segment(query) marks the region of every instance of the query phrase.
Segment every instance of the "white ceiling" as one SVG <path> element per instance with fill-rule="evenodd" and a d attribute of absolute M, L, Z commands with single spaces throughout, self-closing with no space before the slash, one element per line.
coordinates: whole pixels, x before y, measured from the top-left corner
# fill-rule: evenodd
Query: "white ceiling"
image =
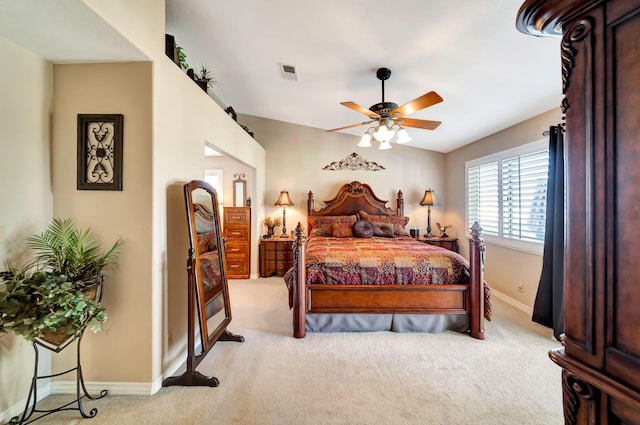
<path fill-rule="evenodd" d="M 146 56 L 80 0 L 0 0 L 0 36 L 35 53 L 53 63 L 105 62 L 118 61 L 140 61 L 149 60 Z"/>
<path fill-rule="evenodd" d="M 323 129 L 331 129 L 369 120 L 366 116 L 340 105 L 340 101 L 353 101 L 367 108 L 381 101 L 381 84 L 375 74 L 376 68 L 387 67 L 393 72 L 385 83 L 385 100 L 402 105 L 431 90 L 443 96 L 443 102 L 409 116 L 413 118 L 443 121 L 435 131 L 408 128 L 414 140 L 409 145 L 442 152 L 447 152 L 558 106 L 561 99 L 560 40 L 552 38 L 537 38 L 520 34 L 515 27 L 516 14 L 523 0 L 327 0 L 319 1 L 297 0 L 166 0 L 166 32 L 174 36 L 187 55 L 187 62 L 196 70 L 203 64 L 211 69 L 220 86 L 211 89 L 224 105 L 231 105 L 236 112 Z M 299 82 L 283 80 L 279 63 L 294 65 L 299 75 Z M 363 126 L 343 132 L 360 136 L 368 127 Z"/>
<path fill-rule="evenodd" d="M 187 54 L 187 62 L 197 70 L 203 63 L 211 68 L 219 86 L 212 89 L 216 97 L 226 106 L 233 106 L 236 112 L 323 129 L 330 129 L 366 121 L 367 117 L 339 104 L 343 101 L 353 101 L 367 108 L 381 101 L 381 85 L 375 74 L 376 68 L 387 67 L 392 70 L 391 78 L 385 82 L 385 100 L 401 105 L 433 89 L 444 98 L 443 102 L 410 115 L 414 118 L 443 121 L 435 131 L 408 128 L 413 140 L 409 145 L 441 152 L 447 152 L 558 106 L 561 100 L 559 39 L 526 37 L 515 29 L 515 18 L 522 0 L 344 0 L 309 1 L 305 0 L 166 0 L 166 32 L 174 35 Z M 0 36 L 12 41 L 55 63 L 148 60 L 141 52 L 79 0 L 0 0 Z M 294 65 L 299 75 L 298 83 L 282 79 L 279 63 Z M 368 127 L 357 127 L 344 133 L 361 135 Z"/>

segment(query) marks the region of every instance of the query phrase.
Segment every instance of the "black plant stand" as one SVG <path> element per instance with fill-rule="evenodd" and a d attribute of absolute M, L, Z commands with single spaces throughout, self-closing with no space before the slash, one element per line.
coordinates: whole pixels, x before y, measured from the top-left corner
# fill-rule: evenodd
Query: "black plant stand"
<path fill-rule="evenodd" d="M 67 410 L 78 410 L 83 418 L 92 418 L 96 416 L 98 412 L 97 408 L 92 408 L 87 415 L 83 408 L 81 400 L 86 397 L 91 400 L 96 400 L 102 398 L 108 394 L 108 390 L 102 390 L 98 396 L 91 396 L 86 389 L 83 377 L 80 361 L 80 349 L 82 334 L 80 334 L 77 343 L 77 366 L 63 372 L 49 375 L 38 376 L 38 359 L 39 361 L 38 343 L 33 342 L 33 346 L 35 351 L 35 366 L 30 391 L 24 411 L 21 416 L 16 416 L 11 419 L 9 424 L 27 424 L 35 421 L 56 412 Z M 53 409 L 36 409 L 37 395 L 37 381 L 40 379 L 45 379 L 67 374 L 76 370 L 76 399 L 68 403 Z M 44 345 L 42 346 L 57 353 L 62 350 L 56 350 Z M 32 419 L 29 418 L 35 413 L 43 413 Z M 78 407 L 68 407 L 76 403 Z"/>

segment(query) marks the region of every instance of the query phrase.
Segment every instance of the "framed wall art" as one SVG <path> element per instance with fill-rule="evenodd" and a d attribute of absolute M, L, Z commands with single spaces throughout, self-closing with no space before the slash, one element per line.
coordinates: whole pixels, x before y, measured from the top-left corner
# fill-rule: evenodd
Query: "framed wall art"
<path fill-rule="evenodd" d="M 78 114 L 77 119 L 77 190 L 111 190 L 122 191 L 123 157 L 123 114 Z"/>

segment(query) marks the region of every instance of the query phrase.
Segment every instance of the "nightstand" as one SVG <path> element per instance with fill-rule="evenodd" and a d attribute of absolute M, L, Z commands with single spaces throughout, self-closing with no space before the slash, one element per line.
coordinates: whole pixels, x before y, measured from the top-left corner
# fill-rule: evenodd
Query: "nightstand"
<path fill-rule="evenodd" d="M 448 249 L 457 253 L 459 253 L 458 238 L 444 237 L 445 238 L 438 237 L 434 237 L 428 238 L 424 237 L 417 240 L 432 245 L 437 246 Z"/>
<path fill-rule="evenodd" d="M 274 275 L 283 276 L 288 269 L 292 267 L 293 255 L 292 249 L 293 239 L 287 238 L 272 237 L 267 239 L 261 239 L 259 247 L 259 263 L 260 277 L 268 277 Z"/>

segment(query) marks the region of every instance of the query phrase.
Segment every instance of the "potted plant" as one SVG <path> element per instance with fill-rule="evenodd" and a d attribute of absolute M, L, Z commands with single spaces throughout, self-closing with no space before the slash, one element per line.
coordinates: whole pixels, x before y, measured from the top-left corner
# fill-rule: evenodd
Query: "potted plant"
<path fill-rule="evenodd" d="M 72 341 L 80 336 L 86 327 L 91 325 L 93 331 L 98 331 L 107 318 L 104 307 L 100 303 L 101 290 L 104 278 L 102 272 L 117 267 L 117 260 L 120 248 L 125 241 L 119 238 L 106 252 L 96 240 L 95 234 L 89 229 L 83 230 L 78 229 L 72 220 L 54 219 L 42 234 L 27 238 L 27 246 L 34 251 L 34 260 L 20 269 L 9 266 L 7 271 L 0 274 L 0 332 L 12 332 L 30 341 L 35 341 L 55 351 L 59 351 Z"/>
<path fill-rule="evenodd" d="M 201 87 L 203 91 L 207 92 L 208 89 L 213 87 L 213 86 L 218 84 L 213 77 L 211 71 L 207 69 L 205 65 L 202 65 L 199 72 L 195 76 L 195 80 L 197 84 Z"/>
<path fill-rule="evenodd" d="M 276 227 L 281 225 L 281 221 L 280 218 L 272 218 L 268 216 L 267 216 L 263 219 L 262 223 L 267 227 L 267 233 L 269 236 L 273 236 L 275 232 Z"/>
<path fill-rule="evenodd" d="M 178 59 L 178 63 L 181 68 L 185 70 L 185 71 L 189 69 L 189 65 L 186 61 L 186 55 L 183 48 L 180 46 L 176 44 L 176 48 Z"/>

